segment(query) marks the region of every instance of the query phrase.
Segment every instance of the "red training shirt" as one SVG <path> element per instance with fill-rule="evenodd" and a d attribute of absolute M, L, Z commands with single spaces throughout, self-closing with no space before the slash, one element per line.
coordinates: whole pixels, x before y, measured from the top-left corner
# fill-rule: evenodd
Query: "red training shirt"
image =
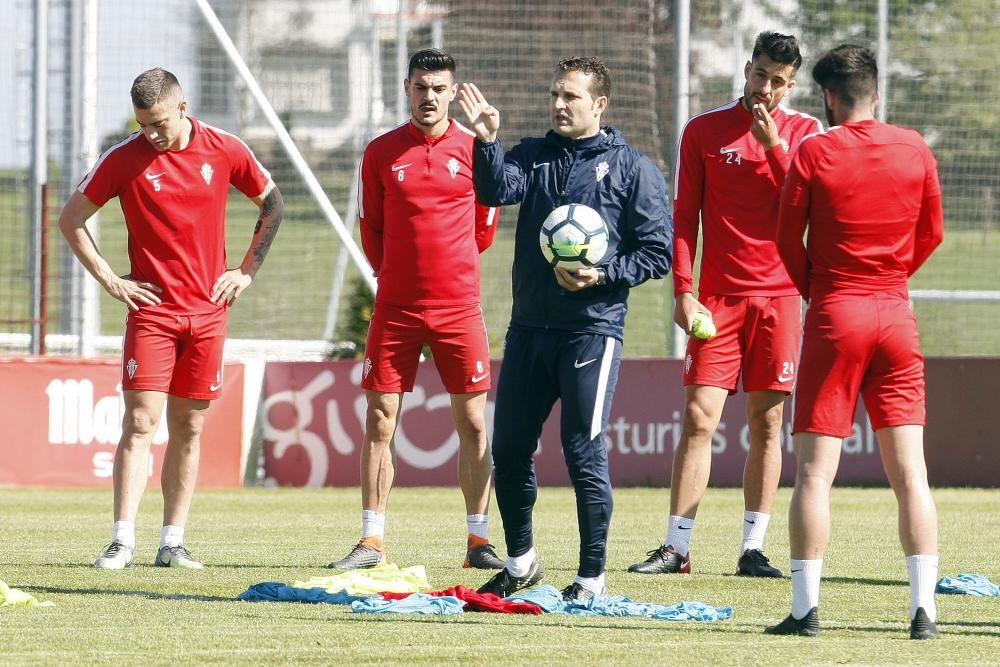
<path fill-rule="evenodd" d="M 473 133 L 452 119 L 446 133 L 434 138 L 428 137 L 410 121 L 372 140 L 365 149 L 362 160 L 359 194 L 360 226 L 363 250 L 379 278 L 376 302 L 397 306 L 454 306 L 480 303 L 479 253 L 491 246 L 499 217 L 497 209 L 483 206 L 476 202 L 472 178 Z"/>
<path fill-rule="evenodd" d="M 801 295 L 814 300 L 835 292 L 846 296 L 898 291 L 905 297 L 907 280 L 926 260 L 943 239 L 943 212 L 936 158 L 918 132 L 871 120 L 843 124 L 803 142 L 794 158 L 782 195 L 779 224 L 779 251 Z M 803 247 L 803 233 L 809 228 L 807 245 Z"/>
<path fill-rule="evenodd" d="M 210 296 L 215 281 L 226 270 L 225 215 L 230 183 L 250 198 L 262 195 L 271 176 L 238 137 L 188 117 L 192 126 L 191 142 L 183 150 L 160 152 L 139 131 L 106 151 L 79 185 L 77 189 L 99 208 L 116 195 L 123 211 L 128 232 L 128 249 L 132 278 L 162 287 L 161 304 L 155 307 L 169 312 L 195 314 L 211 312 L 224 307 L 223 303 L 212 303 Z"/>
<path fill-rule="evenodd" d="M 675 168 L 674 199 L 675 236 L 673 262 L 675 295 L 693 291 L 692 274 L 698 239 L 699 212 L 704 244 L 698 291 L 701 295 L 761 296 L 793 296 L 797 292 L 777 252 L 775 240 L 780 193 L 790 161 L 790 156 L 805 137 L 823 130 L 820 122 L 811 116 L 779 106 L 770 112 L 779 132 L 781 144 L 768 151 L 749 131 L 754 116 L 737 100 L 691 118 L 683 130 Z"/>

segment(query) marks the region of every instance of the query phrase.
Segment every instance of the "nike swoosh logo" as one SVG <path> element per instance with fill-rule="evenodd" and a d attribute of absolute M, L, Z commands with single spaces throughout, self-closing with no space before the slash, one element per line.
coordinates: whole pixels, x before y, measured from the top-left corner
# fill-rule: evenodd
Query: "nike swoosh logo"
<path fill-rule="evenodd" d="M 720 154 L 726 154 L 739 152 L 740 148 L 720 148 L 719 150 Z"/>
<path fill-rule="evenodd" d="M 545 162 L 541 163 L 534 163 L 532 169 L 536 169 L 540 167 L 546 166 L 550 164 L 549 162 Z"/>
<path fill-rule="evenodd" d="M 756 524 L 755 523 L 755 520 L 746 520 L 745 518 L 745 523 L 752 525 Z"/>
<path fill-rule="evenodd" d="M 489 376 L 489 373 L 485 373 L 484 375 L 478 376 L 475 375 L 471 376 L 471 379 L 472 383 L 477 383 L 481 381 Z"/>
<path fill-rule="evenodd" d="M 790 571 L 793 573 L 801 572 L 802 571 L 801 567 L 800 569 L 796 570 L 794 569 Z"/>
<path fill-rule="evenodd" d="M 223 384 L 219 383 L 218 385 L 212 384 L 214 385 L 210 385 L 210 391 L 214 392 L 217 391 L 222 388 Z"/>
<path fill-rule="evenodd" d="M 574 361 L 574 367 L 577 369 L 584 367 L 595 362 L 597 358 L 582 362 L 582 363 L 578 361 Z"/>
<path fill-rule="evenodd" d="M 165 171 L 158 174 L 151 174 L 148 172 L 145 173 L 145 178 L 148 180 L 154 180 L 163 176 L 164 176 L 166 172 Z"/>
<path fill-rule="evenodd" d="M 692 527 L 688 526 L 683 526 L 679 525 L 678 524 L 677 529 L 682 530 L 691 530 Z"/>
<path fill-rule="evenodd" d="M 406 163 L 408 164 L 398 165 L 394 165 L 391 167 L 391 171 L 394 172 L 398 171 L 407 167 L 411 166 L 412 163 Z"/>
<path fill-rule="evenodd" d="M 794 376 L 790 375 L 786 376 L 787 375 L 780 375 L 776 378 L 778 382 L 787 382 L 792 380 Z"/>

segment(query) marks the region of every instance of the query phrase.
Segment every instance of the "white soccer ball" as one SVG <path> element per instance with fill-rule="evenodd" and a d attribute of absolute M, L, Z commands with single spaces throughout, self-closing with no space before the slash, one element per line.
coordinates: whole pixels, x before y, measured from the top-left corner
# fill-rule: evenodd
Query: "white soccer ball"
<path fill-rule="evenodd" d="M 558 207 L 549 214 L 541 226 L 539 241 L 542 252 L 549 264 L 573 271 L 582 267 L 593 267 L 604 258 L 608 248 L 608 227 L 598 212 L 587 206 L 580 204 L 569 204 Z"/>

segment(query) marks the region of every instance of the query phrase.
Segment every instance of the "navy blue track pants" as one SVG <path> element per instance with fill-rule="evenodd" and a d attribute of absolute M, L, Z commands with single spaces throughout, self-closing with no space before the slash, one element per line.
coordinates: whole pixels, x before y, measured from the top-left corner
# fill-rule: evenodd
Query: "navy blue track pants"
<path fill-rule="evenodd" d="M 561 441 L 569 475 L 575 489 L 580 538 L 579 576 L 596 577 L 604 571 L 609 527 L 613 502 L 604 432 L 607 425 L 621 358 L 622 344 L 615 338 L 597 334 L 560 332 L 511 328 L 507 334 L 496 397 L 492 448 L 497 502 L 503 521 L 508 555 L 524 555 L 532 546 L 532 510 L 537 497 L 537 484 L 533 458 L 543 426 L 556 400 L 561 400 Z"/>

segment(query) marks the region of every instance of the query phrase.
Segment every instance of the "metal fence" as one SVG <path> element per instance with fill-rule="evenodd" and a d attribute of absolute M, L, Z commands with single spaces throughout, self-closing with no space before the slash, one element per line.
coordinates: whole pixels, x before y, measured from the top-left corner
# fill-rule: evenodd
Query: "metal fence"
<path fill-rule="evenodd" d="M 507 144 L 546 131 L 548 87 L 556 60 L 574 54 L 600 54 L 612 68 L 613 90 L 606 119 L 669 174 L 678 120 L 739 96 L 753 38 L 763 28 L 799 35 L 806 59 L 788 105 L 822 117 L 818 96 L 808 74 L 814 60 L 825 49 L 847 40 L 880 50 L 885 119 L 920 131 L 938 156 L 945 197 L 947 241 L 911 284 L 926 354 L 1000 355 L 1000 279 L 997 274 L 1000 245 L 997 211 L 1000 97 L 1000 4 L 995 0 L 960 0 L 944 3 L 874 0 L 776 0 L 772 2 L 626 0 L 616 3 L 479 0 L 428 2 L 389 0 L 216 0 L 209 3 L 303 159 L 297 162 L 197 5 L 204 0 L 162 0 L 156 10 L 124 0 L 0 0 L 14 27 L 0 55 L 0 93 L 12 96 L 13 121 L 0 136 L 0 350 L 23 352 L 37 321 L 37 236 L 32 236 L 32 175 L 37 81 L 44 85 L 49 219 L 46 326 L 56 351 L 86 351 L 113 343 L 122 330 L 123 307 L 89 287 L 54 226 L 59 207 L 97 153 L 133 129 L 127 88 L 138 71 L 160 64 L 178 74 L 195 116 L 244 137 L 273 174 L 287 201 L 286 220 L 259 278 L 231 315 L 231 337 L 257 340 L 264 357 L 296 349 L 320 350 L 322 341 L 348 337 L 366 288 L 332 225 L 329 204 L 351 229 L 356 224 L 352 182 L 358 156 L 367 139 L 406 118 L 401 84 L 408 52 L 434 44 L 449 50 L 459 62 L 458 79 L 475 81 L 502 112 L 501 136 Z M 642 286 L 632 295 L 625 350 L 629 356 L 663 356 L 672 348 L 670 279 Z M 498 352 L 510 307 L 509 272 L 515 211 L 506 211 L 496 245 L 483 256 L 483 299 L 494 350 Z M 127 252 L 120 211 L 109 204 L 95 227 L 101 250 L 116 269 L 126 272 Z M 242 258 L 257 210 L 237 195 L 231 199 L 228 255 Z M 40 76 L 34 47 L 38 12 L 47 9 L 45 76 Z M 678 30 L 678 8 L 689 11 L 689 31 Z M 321 188 L 320 198 L 300 167 L 305 164 Z M 679 80 L 675 66 L 680 54 L 690 61 Z"/>

